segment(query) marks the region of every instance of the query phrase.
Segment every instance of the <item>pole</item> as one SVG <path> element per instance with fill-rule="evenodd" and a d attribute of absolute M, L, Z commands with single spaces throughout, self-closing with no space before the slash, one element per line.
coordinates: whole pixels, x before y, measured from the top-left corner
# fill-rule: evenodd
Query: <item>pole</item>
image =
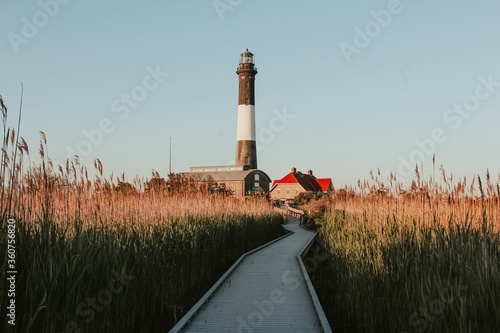
<path fill-rule="evenodd" d="M 172 170 L 172 166 L 171 162 L 172 156 L 172 138 L 170 137 L 169 154 L 169 174 L 171 174 Z"/>

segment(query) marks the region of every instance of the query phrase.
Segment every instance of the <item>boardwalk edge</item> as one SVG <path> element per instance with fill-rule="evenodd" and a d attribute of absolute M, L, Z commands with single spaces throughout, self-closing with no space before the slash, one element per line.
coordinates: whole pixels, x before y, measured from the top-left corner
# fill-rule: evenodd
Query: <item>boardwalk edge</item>
<path fill-rule="evenodd" d="M 284 231 L 288 233 L 256 248 L 241 255 L 238 259 L 219 279 L 200 299 L 176 324 L 169 332 L 170 333 L 182 332 L 183 329 L 189 324 L 191 320 L 200 310 L 220 287 L 231 274 L 239 265 L 245 257 L 258 251 L 286 237 L 294 233 L 286 229 L 281 226 Z"/>
<path fill-rule="evenodd" d="M 313 243 L 316 239 L 318 234 L 316 233 L 314 237 L 307 243 L 297 257 L 299 264 L 310 294 L 312 300 L 322 328 L 325 333 L 332 333 L 332 330 L 326 316 L 318 297 L 313 285 L 311 281 L 302 259 L 306 256 L 310 249 Z M 306 228 L 301 225 L 305 230 L 312 231 Z"/>

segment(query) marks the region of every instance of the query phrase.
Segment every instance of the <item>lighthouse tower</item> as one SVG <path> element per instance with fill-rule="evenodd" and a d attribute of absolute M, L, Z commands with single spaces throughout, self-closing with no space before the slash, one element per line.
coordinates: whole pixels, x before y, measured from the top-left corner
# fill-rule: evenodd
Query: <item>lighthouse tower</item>
<path fill-rule="evenodd" d="M 239 86 L 238 103 L 237 136 L 237 141 L 235 165 L 207 166 L 191 167 L 189 171 L 181 174 L 197 182 L 205 182 L 209 180 L 222 183 L 233 192 L 235 197 L 241 197 L 258 193 L 269 193 L 271 178 L 263 171 L 257 168 L 256 130 L 255 121 L 255 92 L 254 85 L 257 72 L 253 59 L 253 54 L 247 50 L 241 54 L 239 66 L 237 70 Z"/>
<path fill-rule="evenodd" d="M 236 72 L 238 75 L 239 83 L 238 106 L 237 134 L 236 165 L 246 165 L 253 169 L 257 169 L 256 133 L 255 124 L 255 91 L 254 87 L 255 81 L 255 76 L 257 73 L 257 69 L 254 65 L 253 54 L 247 50 L 241 54 L 241 60 Z"/>

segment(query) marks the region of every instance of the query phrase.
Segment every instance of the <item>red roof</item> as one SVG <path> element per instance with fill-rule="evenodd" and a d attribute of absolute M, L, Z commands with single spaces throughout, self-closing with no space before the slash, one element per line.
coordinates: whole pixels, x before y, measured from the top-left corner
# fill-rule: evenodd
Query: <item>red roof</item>
<path fill-rule="evenodd" d="M 316 180 L 320 186 L 323 192 L 328 192 L 329 189 L 332 184 L 331 178 L 317 178 Z"/>
<path fill-rule="evenodd" d="M 278 184 L 299 184 L 305 191 L 322 192 L 326 192 L 331 182 L 331 179 L 321 179 L 321 183 L 312 175 L 308 174 L 304 174 L 300 172 L 291 172 L 285 176 L 281 179 L 273 182 L 271 190 Z M 326 180 L 330 181 L 327 184 Z M 326 186 L 326 189 L 323 187 Z"/>

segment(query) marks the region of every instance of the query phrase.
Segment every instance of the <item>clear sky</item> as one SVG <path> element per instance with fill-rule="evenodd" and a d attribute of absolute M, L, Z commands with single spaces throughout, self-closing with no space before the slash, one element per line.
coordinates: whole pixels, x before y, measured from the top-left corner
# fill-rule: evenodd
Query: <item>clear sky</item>
<path fill-rule="evenodd" d="M 38 150 L 38 130 L 46 132 L 52 161 L 62 163 L 70 152 L 79 153 L 90 170 L 94 158 L 101 159 L 106 174 L 124 172 L 130 181 L 134 176 L 149 177 L 153 168 L 165 176 L 168 170 L 169 137 L 173 142 L 173 172 L 187 171 L 189 166 L 230 164 L 234 162 L 236 145 L 237 81 L 236 69 L 240 53 L 247 48 L 254 53 L 258 74 L 256 78 L 256 108 L 259 168 L 267 172 L 272 179 L 281 178 L 293 165 L 304 172 L 311 168 L 318 177 L 331 177 L 336 187 L 369 177 L 370 169 L 395 172 L 401 180 L 411 174 L 409 165 L 423 164 L 425 178 L 432 170 L 432 154 L 436 153 L 436 162 L 457 175 L 484 174 L 487 167 L 496 180 L 500 168 L 500 2 L 496 0 L 464 1 L 396 0 L 290 1 L 228 0 L 186 1 L 71 1 L 67 0 L 15 1 L 0 1 L 0 91 L 10 111 L 9 125 L 14 125 L 20 100 L 20 80 L 24 85 L 22 135 L 30 146 L 33 162 Z"/>

